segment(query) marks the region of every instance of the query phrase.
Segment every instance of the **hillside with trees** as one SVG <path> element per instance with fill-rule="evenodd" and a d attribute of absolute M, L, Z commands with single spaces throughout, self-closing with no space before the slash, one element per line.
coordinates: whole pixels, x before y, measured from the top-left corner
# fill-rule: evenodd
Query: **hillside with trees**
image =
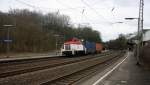
<path fill-rule="evenodd" d="M 3 25 L 10 24 L 14 26 L 14 27 L 9 28 L 10 32 L 10 38 L 12 41 L 12 43 L 10 43 L 10 48 L 11 52 L 46 52 L 50 51 L 55 50 L 56 39 L 58 41 L 60 45 L 66 40 L 73 37 L 77 37 L 77 38 L 86 40 L 90 41 L 99 42 L 103 41 L 101 39 L 100 32 L 97 31 L 92 29 L 93 28 L 88 26 L 80 27 L 75 27 L 71 24 L 70 17 L 68 16 L 57 13 L 51 13 L 43 14 L 39 12 L 31 11 L 30 11 L 26 9 L 22 10 L 17 9 L 13 10 L 10 10 L 8 13 L 0 12 L 0 51 L 1 53 L 6 51 L 6 42 L 3 41 L 7 39 L 7 28 Z M 59 46 L 58 46 L 59 48 L 61 47 Z"/>
<path fill-rule="evenodd" d="M 120 34 L 118 38 L 113 40 L 108 41 L 105 43 L 105 47 L 108 49 L 113 50 L 123 50 L 128 48 L 127 42 L 127 38 L 126 40 L 125 35 L 121 34 Z"/>

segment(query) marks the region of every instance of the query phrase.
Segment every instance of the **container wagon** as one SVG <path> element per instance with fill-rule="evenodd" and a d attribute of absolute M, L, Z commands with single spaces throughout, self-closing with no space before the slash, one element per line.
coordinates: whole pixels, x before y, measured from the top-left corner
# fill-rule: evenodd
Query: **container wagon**
<path fill-rule="evenodd" d="M 101 43 L 96 43 L 96 53 L 101 53 L 103 49 L 103 47 Z"/>
<path fill-rule="evenodd" d="M 84 44 L 84 45 L 86 49 L 86 54 L 92 54 L 96 53 L 96 43 L 94 42 L 85 41 Z"/>

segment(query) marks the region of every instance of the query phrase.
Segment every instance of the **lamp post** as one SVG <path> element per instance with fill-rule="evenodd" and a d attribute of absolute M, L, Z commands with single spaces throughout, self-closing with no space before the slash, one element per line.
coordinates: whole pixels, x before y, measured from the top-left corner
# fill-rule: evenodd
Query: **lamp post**
<path fill-rule="evenodd" d="M 111 23 L 112 25 L 117 24 L 123 24 L 125 22 L 120 21 L 119 22 L 115 22 Z"/>
<path fill-rule="evenodd" d="M 137 39 L 138 43 L 137 41 L 136 52 L 137 63 L 138 65 L 140 60 L 139 57 L 140 52 L 139 54 L 140 50 L 140 41 L 141 43 L 140 36 L 140 18 L 125 18 L 125 20 L 133 20 L 137 19 L 138 21 L 138 26 L 137 35 Z"/>
<path fill-rule="evenodd" d="M 13 40 L 10 40 L 10 28 L 14 26 L 12 25 L 4 25 L 2 26 L 7 28 L 7 39 L 3 41 L 6 42 L 7 46 L 6 47 L 7 52 L 6 50 L 7 53 L 7 56 L 6 56 L 8 59 L 10 50 L 10 46 L 9 43 Z"/>
<path fill-rule="evenodd" d="M 114 22 L 116 23 L 120 23 L 120 24 L 125 22 Z"/>
<path fill-rule="evenodd" d="M 125 20 L 131 20 L 138 19 L 140 18 L 125 18 Z"/>
<path fill-rule="evenodd" d="M 56 54 L 57 56 L 57 52 L 58 44 L 58 39 L 59 35 L 55 34 L 54 37 L 55 35 L 56 41 L 55 46 Z"/>
<path fill-rule="evenodd" d="M 55 41 L 55 48 L 56 52 L 55 52 L 57 56 L 59 52 L 58 50 L 59 46 L 60 46 L 64 43 L 65 37 L 64 35 L 56 34 L 54 34 L 55 39 L 56 43 Z"/>

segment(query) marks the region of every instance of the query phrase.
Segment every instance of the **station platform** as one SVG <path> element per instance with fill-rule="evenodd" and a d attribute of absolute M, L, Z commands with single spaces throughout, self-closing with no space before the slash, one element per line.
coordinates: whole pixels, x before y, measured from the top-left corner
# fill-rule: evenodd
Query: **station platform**
<path fill-rule="evenodd" d="M 136 65 L 137 61 L 136 63 L 136 58 L 134 57 L 132 52 L 130 52 L 129 55 L 124 62 L 107 77 L 106 78 L 103 82 L 98 84 L 99 85 L 150 85 L 150 69 L 146 68 L 145 68 L 142 66 L 140 66 Z"/>
<path fill-rule="evenodd" d="M 32 59 L 45 58 L 50 57 L 54 57 L 61 56 L 61 54 L 59 53 L 54 52 L 51 52 L 47 53 L 25 53 L 19 54 L 11 55 L 8 57 L 5 56 L 7 55 L 0 55 L 0 62 L 4 61 L 8 61 L 19 60 Z"/>
<path fill-rule="evenodd" d="M 150 85 L 150 69 L 146 68 L 142 66 L 137 65 L 136 57 L 134 55 L 133 57 L 133 52 L 128 52 L 127 50 L 127 52 L 123 57 L 116 61 L 114 62 L 116 63 L 112 64 L 105 69 L 104 69 L 94 76 L 93 76 L 82 82 L 77 85 Z"/>

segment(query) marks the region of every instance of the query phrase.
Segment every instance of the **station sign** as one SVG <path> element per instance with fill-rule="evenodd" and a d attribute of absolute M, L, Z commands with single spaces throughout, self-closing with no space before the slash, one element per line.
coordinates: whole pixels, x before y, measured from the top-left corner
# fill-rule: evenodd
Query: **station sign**
<path fill-rule="evenodd" d="M 9 43 L 13 42 L 11 41 L 13 40 L 4 40 L 4 42 Z"/>

